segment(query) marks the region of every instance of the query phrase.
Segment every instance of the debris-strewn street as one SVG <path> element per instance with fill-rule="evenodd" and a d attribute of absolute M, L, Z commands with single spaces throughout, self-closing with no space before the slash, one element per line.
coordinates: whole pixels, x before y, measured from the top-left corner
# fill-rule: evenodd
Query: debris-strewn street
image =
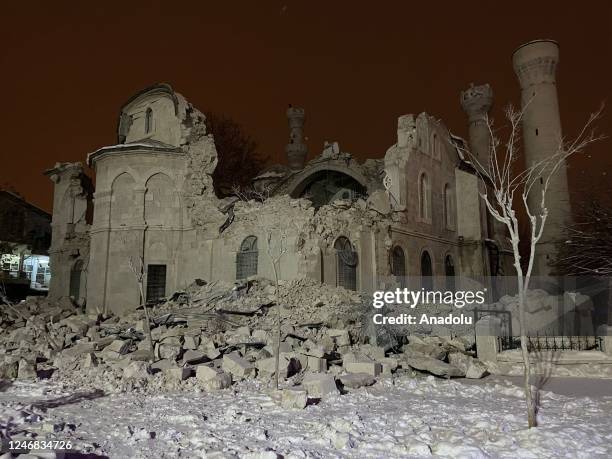
<path fill-rule="evenodd" d="M 64 392 L 53 384 L 17 382 L 0 395 L 1 423 L 5 425 L 10 416 L 13 430 L 47 432 L 48 438 L 72 440 L 74 449 L 93 452 L 115 458 L 209 457 L 274 458 L 327 457 L 452 457 L 475 458 L 493 457 L 508 458 L 550 457 L 607 458 L 612 454 L 612 398 L 576 398 L 545 392 L 541 394 L 540 427 L 527 430 L 524 421 L 524 395 L 520 388 L 507 384 L 486 384 L 470 385 L 427 377 L 384 378 L 371 387 L 361 388 L 344 395 L 334 395 L 301 410 L 285 409 L 258 382 L 240 382 L 231 389 L 213 392 L 168 393 L 148 395 L 132 393 L 88 397 L 87 393 Z"/>
<path fill-rule="evenodd" d="M 122 317 L 84 313 L 69 301 L 54 303 L 40 296 L 2 307 L 0 417 L 4 453 L 13 441 L 69 441 L 75 451 L 111 457 L 343 457 L 416 457 L 433 455 L 459 457 L 540 457 L 559 456 L 606 457 L 612 454 L 612 397 L 578 398 L 541 392 L 540 428 L 526 430 L 523 390 L 509 384 L 466 384 L 446 378 L 484 378 L 488 366 L 474 357 L 474 343 L 470 336 L 401 335 L 383 327 L 370 328 L 367 299 L 357 293 L 305 280 L 283 283 L 277 294 L 275 286 L 262 278 L 236 284 L 199 281 L 149 309 L 152 347 L 149 340 L 143 308 Z M 278 391 L 274 389 L 277 345 L 280 350 Z"/>

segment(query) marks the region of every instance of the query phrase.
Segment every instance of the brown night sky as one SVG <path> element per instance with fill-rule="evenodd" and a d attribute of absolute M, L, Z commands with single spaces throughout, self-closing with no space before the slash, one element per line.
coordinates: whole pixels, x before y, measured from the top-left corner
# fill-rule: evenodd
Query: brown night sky
<path fill-rule="evenodd" d="M 288 103 L 304 106 L 308 114 L 306 132 L 311 157 L 320 152 L 324 140 L 338 140 L 342 148 L 361 158 L 382 156 L 394 141 L 397 115 L 426 111 L 442 119 L 453 132 L 467 138 L 466 119 L 458 103 L 459 92 L 472 82 L 492 84 L 496 99 L 495 117 L 501 122 L 501 109 L 506 103 L 519 101 L 519 88 L 511 67 L 511 53 L 520 43 L 539 38 L 553 38 L 560 42 L 559 93 L 564 134 L 572 136 L 603 100 L 610 103 L 598 125 L 601 132 L 611 135 L 612 113 L 612 7 L 604 2 L 428 2 L 366 2 L 342 1 L 195 2 L 110 1 L 98 2 L 5 2 L 2 6 L 0 33 L 2 69 L 0 80 L 4 88 L 0 125 L 3 133 L 0 168 L 0 184 L 11 184 L 27 199 L 49 211 L 52 197 L 51 182 L 40 173 L 60 161 L 83 161 L 87 153 L 103 145 L 114 143 L 118 109 L 131 94 L 155 82 L 168 82 L 201 110 L 210 110 L 232 116 L 260 143 L 262 152 L 280 160 L 288 135 L 284 112 Z M 612 170 L 612 141 L 605 140 L 589 150 L 590 158 L 577 158 L 571 162 L 570 179 L 575 190 L 585 183 L 598 188 L 609 183 L 605 173 Z"/>

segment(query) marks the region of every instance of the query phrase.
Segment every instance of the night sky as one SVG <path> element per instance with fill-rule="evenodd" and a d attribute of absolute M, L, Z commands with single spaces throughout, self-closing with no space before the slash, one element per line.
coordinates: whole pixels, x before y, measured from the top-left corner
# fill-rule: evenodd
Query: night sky
<path fill-rule="evenodd" d="M 288 103 L 306 108 L 309 157 L 320 154 L 324 140 L 338 141 L 342 149 L 360 158 L 380 158 L 395 141 L 397 116 L 426 111 L 443 120 L 453 133 L 467 138 L 467 120 L 459 105 L 459 92 L 471 83 L 491 83 L 497 101 L 493 115 L 500 125 L 504 105 L 519 102 L 519 87 L 511 66 L 511 54 L 521 43 L 540 38 L 555 38 L 561 45 L 558 85 L 564 134 L 572 137 L 603 100 L 609 104 L 598 125 L 601 132 L 612 136 L 612 7 L 606 2 L 474 2 L 238 1 L 151 2 L 106 0 L 102 2 L 3 2 L 0 27 L 2 99 L 0 185 L 12 185 L 27 199 L 50 211 L 53 186 L 41 173 L 59 161 L 84 161 L 86 154 L 102 146 L 116 143 L 116 126 L 119 107 L 135 92 L 156 82 L 168 82 L 203 112 L 209 110 L 233 117 L 259 142 L 262 153 L 282 162 L 288 133 L 285 111 Z M 606 139 L 590 149 L 587 155 L 570 162 L 570 182 L 573 189 L 602 189 L 609 182 L 605 172 L 612 172 L 612 142 Z"/>

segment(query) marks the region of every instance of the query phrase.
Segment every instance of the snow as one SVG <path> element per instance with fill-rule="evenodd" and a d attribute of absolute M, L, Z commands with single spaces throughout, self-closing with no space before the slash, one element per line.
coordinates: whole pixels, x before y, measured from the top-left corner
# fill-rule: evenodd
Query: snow
<path fill-rule="evenodd" d="M 5 425 L 10 416 L 13 424 L 28 430 L 35 430 L 39 415 L 44 422 L 75 424 L 75 429 L 47 435 L 59 440 L 71 440 L 80 451 L 106 455 L 111 458 L 208 457 L 215 451 L 224 452 L 226 457 L 255 458 L 351 458 L 445 457 L 462 458 L 536 458 L 543 457 L 606 458 L 612 456 L 612 396 L 578 397 L 541 391 L 541 407 L 538 414 L 539 427 L 527 430 L 522 390 L 508 381 L 478 384 L 404 375 L 395 378 L 382 379 L 373 386 L 352 391 L 348 394 L 329 397 L 302 410 L 284 410 L 272 394 L 258 381 L 237 383 L 231 389 L 215 392 L 179 392 L 155 394 L 119 393 L 90 399 L 75 397 L 76 401 L 43 410 L 41 403 L 72 395 L 51 383 L 15 383 L 0 394 L 0 424 Z"/>

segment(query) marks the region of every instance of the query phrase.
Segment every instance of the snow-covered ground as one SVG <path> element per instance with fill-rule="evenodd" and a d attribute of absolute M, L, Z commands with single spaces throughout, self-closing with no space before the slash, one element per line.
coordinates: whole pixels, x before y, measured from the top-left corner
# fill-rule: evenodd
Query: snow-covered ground
<path fill-rule="evenodd" d="M 113 458 L 215 457 L 266 458 L 332 458 L 336 457 L 369 458 L 421 457 L 502 458 L 612 458 L 612 396 L 574 397 L 547 392 L 541 393 L 541 407 L 538 417 L 540 427 L 527 430 L 522 390 L 510 383 L 473 384 L 422 377 L 403 377 L 382 380 L 373 386 L 330 398 L 301 410 L 284 410 L 267 391 L 254 382 L 240 383 L 231 389 L 212 393 L 181 392 L 149 395 L 129 393 L 107 395 L 69 394 L 48 383 L 16 383 L 0 392 L 0 424 L 4 425 L 12 415 L 13 431 L 18 425 L 31 431 L 39 413 L 43 423 L 68 423 L 63 431 L 47 435 L 58 440 L 72 440 L 76 448 Z M 226 454 L 214 455 L 215 450 Z"/>

